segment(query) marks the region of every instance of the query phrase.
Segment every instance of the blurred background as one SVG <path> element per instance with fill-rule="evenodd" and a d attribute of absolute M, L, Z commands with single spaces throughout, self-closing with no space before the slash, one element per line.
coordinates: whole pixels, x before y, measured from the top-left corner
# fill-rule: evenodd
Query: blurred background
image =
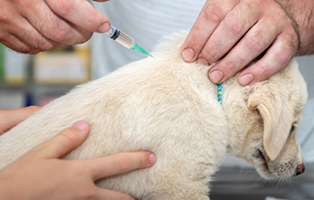
<path fill-rule="evenodd" d="M 91 80 L 93 72 L 98 66 L 94 66 L 92 60 L 97 58 L 98 54 L 93 54 L 92 50 L 93 39 L 90 43 L 74 46 L 69 46 L 61 50 L 49 51 L 33 56 L 17 53 L 8 49 L 0 44 L 0 109 L 9 109 L 22 107 L 32 105 L 45 105 L 55 98 L 65 94 L 76 85 Z M 309 100 L 304 111 L 304 115 L 303 120 L 298 129 L 298 138 L 304 153 L 306 173 L 291 179 L 275 181 L 266 181 L 260 178 L 252 166 L 241 160 L 230 156 L 227 157 L 221 169 L 215 176 L 215 180 L 212 184 L 211 200 L 223 200 L 227 199 L 238 200 L 273 200 L 278 199 L 301 200 L 314 200 L 314 64 L 314 56 L 306 56 L 296 58 L 299 63 L 301 71 L 308 85 Z"/>
<path fill-rule="evenodd" d="M 7 48 L 0 44 L 0 109 L 8 109 L 22 107 L 32 105 L 45 105 L 52 100 L 66 93 L 76 85 L 90 80 L 91 69 L 90 60 L 90 46 L 89 42 L 84 44 L 75 46 L 68 46 L 60 50 L 54 50 L 41 53 L 34 56 L 18 53 Z"/>

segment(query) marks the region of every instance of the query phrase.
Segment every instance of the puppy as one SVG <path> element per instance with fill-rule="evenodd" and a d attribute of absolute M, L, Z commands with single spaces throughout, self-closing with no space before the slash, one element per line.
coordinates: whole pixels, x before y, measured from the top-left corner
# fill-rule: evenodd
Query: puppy
<path fill-rule="evenodd" d="M 84 159 L 105 156 L 126 151 L 148 150 L 155 153 L 157 161 L 153 167 L 135 171 L 101 180 L 96 184 L 101 187 L 127 193 L 137 199 L 146 200 L 208 200 L 210 178 L 218 168 L 227 153 L 243 158 L 253 165 L 261 176 L 267 179 L 283 178 L 302 173 L 304 169 L 301 150 L 296 138 L 296 128 L 301 119 L 302 111 L 307 99 L 306 85 L 298 69 L 297 63 L 292 61 L 282 70 L 268 79 L 250 86 L 242 87 L 237 82 L 236 76 L 223 83 L 222 106 L 217 100 L 217 86 L 208 80 L 207 74 L 210 67 L 184 62 L 181 57 L 180 48 L 187 34 L 179 32 L 160 45 L 153 58 L 148 58 L 131 63 L 100 79 L 78 86 L 66 95 L 55 100 L 0 137 L 0 168 L 4 167 L 32 148 L 80 120 L 86 120 L 91 126 L 91 133 L 85 142 L 66 156 L 65 159 Z"/>

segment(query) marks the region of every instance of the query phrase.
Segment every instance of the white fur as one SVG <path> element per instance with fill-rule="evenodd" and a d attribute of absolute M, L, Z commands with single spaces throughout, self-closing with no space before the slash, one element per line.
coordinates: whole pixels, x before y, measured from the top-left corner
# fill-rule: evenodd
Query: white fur
<path fill-rule="evenodd" d="M 208 80 L 207 74 L 210 67 L 191 63 L 185 63 L 180 56 L 180 48 L 186 36 L 185 32 L 169 37 L 170 41 L 162 43 L 157 51 L 153 54 L 154 58 L 148 58 L 127 65 L 105 77 L 77 87 L 68 94 L 57 99 L 0 137 L 0 168 L 2 168 L 32 148 L 80 120 L 86 120 L 91 126 L 91 133 L 87 140 L 79 147 L 66 156 L 66 159 L 78 158 L 82 159 L 99 157 L 125 151 L 149 150 L 155 153 L 157 161 L 152 168 L 138 170 L 103 180 L 96 183 L 101 187 L 112 189 L 130 194 L 136 199 L 149 200 L 208 200 L 210 177 L 218 168 L 227 151 L 252 163 L 264 178 L 289 177 L 295 173 L 296 165 L 302 163 L 302 155 L 295 137 L 295 132 L 289 135 L 289 129 L 293 120 L 298 123 L 307 97 L 305 83 L 298 70 L 297 64 L 293 61 L 283 70 L 266 81 L 245 87 L 239 86 L 234 76 L 224 83 L 223 108 L 217 101 L 217 86 Z M 291 167 L 278 172 L 278 166 L 291 161 Z M 266 159 L 261 159 L 258 150 L 262 152 Z"/>

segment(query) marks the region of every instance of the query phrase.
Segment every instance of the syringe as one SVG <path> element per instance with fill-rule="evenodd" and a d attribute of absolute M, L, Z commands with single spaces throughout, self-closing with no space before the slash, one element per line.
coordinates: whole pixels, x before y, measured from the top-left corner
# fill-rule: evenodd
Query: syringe
<path fill-rule="evenodd" d="M 129 49 L 131 48 L 136 51 L 142 54 L 151 56 L 152 57 L 144 48 L 140 46 L 136 43 L 135 43 L 134 39 L 118 29 L 112 25 L 111 26 L 109 31 L 104 33 L 106 35 L 120 44 L 125 47 Z"/>

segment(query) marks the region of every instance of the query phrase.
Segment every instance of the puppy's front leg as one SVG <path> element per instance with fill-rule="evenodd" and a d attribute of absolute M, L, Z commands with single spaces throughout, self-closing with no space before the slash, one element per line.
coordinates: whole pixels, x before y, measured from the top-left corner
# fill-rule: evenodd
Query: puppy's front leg
<path fill-rule="evenodd" d="M 177 195 L 173 195 L 175 194 L 171 195 L 164 195 L 154 198 L 150 199 L 153 200 L 166 200 L 164 199 L 171 200 L 210 200 L 208 196 L 206 195 L 197 195 L 184 198 L 182 198 Z M 181 194 L 180 195 L 181 197 Z"/>
<path fill-rule="evenodd" d="M 155 155 L 158 159 L 154 166 L 150 168 L 140 170 L 136 170 L 119 176 L 109 178 L 99 181 L 97 185 L 100 187 L 114 190 L 127 193 L 134 197 L 135 199 L 146 200 L 209 200 L 208 193 L 209 195 L 209 184 L 211 175 L 216 171 L 218 164 L 214 162 L 206 156 L 199 156 L 200 152 L 191 149 L 183 155 L 175 152 L 166 155 L 167 159 L 160 154 Z"/>
<path fill-rule="evenodd" d="M 151 193 L 150 197 L 142 199 L 145 200 L 197 200 L 209 200 L 209 186 L 199 181 L 197 181 L 189 180 L 189 182 L 185 181 L 183 182 L 179 182 L 173 181 L 167 182 L 163 181 L 162 185 L 158 185 L 158 190 Z"/>
<path fill-rule="evenodd" d="M 189 155 L 179 157 L 178 155 L 174 162 L 169 163 L 169 160 L 165 163 L 160 166 L 154 166 L 160 169 L 155 171 L 153 179 L 155 179 L 150 186 L 152 189 L 149 196 L 144 198 L 146 200 L 209 200 L 208 196 L 210 191 L 209 186 L 210 178 L 217 168 L 216 163 L 211 163 L 210 159 L 202 157 L 195 156 L 193 161 L 191 158 L 189 161 L 185 158 Z M 148 169 L 149 172 L 152 169 Z"/>

